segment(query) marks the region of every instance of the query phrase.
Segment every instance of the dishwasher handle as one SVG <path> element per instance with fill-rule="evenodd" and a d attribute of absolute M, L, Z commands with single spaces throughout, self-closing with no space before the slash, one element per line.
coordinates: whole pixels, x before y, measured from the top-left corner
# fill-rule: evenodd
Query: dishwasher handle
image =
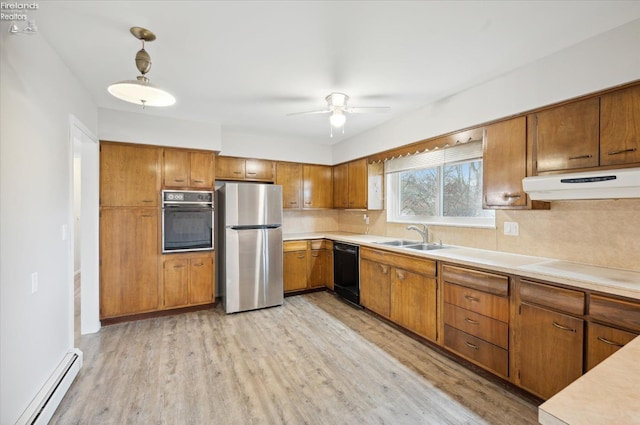
<path fill-rule="evenodd" d="M 358 246 L 343 244 L 334 243 L 334 251 L 344 252 L 357 255 L 358 253 Z"/>

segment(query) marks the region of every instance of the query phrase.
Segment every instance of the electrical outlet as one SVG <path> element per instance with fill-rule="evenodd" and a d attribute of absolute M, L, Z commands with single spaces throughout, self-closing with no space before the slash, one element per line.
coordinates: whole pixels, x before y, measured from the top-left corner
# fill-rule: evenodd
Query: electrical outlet
<path fill-rule="evenodd" d="M 37 292 L 38 290 L 38 272 L 33 272 L 31 275 L 31 293 L 33 294 Z"/>
<path fill-rule="evenodd" d="M 368 224 L 366 225 L 370 224 L 370 219 L 368 215 L 366 214 L 364 214 L 364 218 L 363 216 L 365 224 Z"/>
<path fill-rule="evenodd" d="M 518 236 L 519 234 L 519 227 L 517 222 L 505 222 L 504 225 L 504 235 L 514 236 Z"/>

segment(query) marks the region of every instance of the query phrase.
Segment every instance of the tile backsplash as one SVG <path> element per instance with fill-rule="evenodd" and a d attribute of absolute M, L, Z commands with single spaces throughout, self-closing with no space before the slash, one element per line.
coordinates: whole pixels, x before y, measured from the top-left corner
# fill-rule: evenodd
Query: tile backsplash
<path fill-rule="evenodd" d="M 623 199 L 619 200 L 571 201 L 552 202 L 550 210 L 531 211 L 509 210 L 496 210 L 496 228 L 489 229 L 462 227 L 429 226 L 429 241 L 434 242 L 441 240 L 446 244 L 458 245 L 527 255 L 531 255 L 600 266 L 620 268 L 640 271 L 640 199 Z M 323 231 L 339 231 L 374 234 L 398 238 L 419 239 L 417 232 L 406 230 L 407 224 L 387 223 L 385 211 L 357 211 L 323 210 L 314 211 L 284 212 L 284 233 L 293 233 Z M 519 229 L 519 236 L 503 235 L 504 222 L 517 222 Z M 369 224 L 365 223 L 364 214 L 369 217 Z"/>

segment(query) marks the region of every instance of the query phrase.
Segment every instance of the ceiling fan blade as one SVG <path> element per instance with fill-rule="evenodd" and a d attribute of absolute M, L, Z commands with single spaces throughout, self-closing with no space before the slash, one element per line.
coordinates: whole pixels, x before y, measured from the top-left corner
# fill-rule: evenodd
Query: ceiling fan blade
<path fill-rule="evenodd" d="M 380 112 L 384 112 L 391 108 L 388 106 L 374 106 L 370 107 L 350 107 L 346 109 L 346 112 L 351 113 L 359 113 Z"/>
<path fill-rule="evenodd" d="M 331 112 L 331 111 L 327 109 L 328 110 L 322 110 L 310 111 L 302 112 L 290 113 L 286 115 L 288 116 L 304 115 L 313 114 L 323 114 Z"/>

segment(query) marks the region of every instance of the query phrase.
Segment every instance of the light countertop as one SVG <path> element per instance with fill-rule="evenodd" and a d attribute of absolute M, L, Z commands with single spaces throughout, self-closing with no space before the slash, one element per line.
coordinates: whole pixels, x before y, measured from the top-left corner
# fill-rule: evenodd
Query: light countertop
<path fill-rule="evenodd" d="M 640 404 L 638 386 L 638 377 L 640 377 L 640 336 L 631 341 L 611 356 L 548 400 L 539 407 L 539 422 L 544 425 L 598 425 L 621 424 L 627 425 L 640 424 Z"/>
<path fill-rule="evenodd" d="M 413 251 L 403 248 L 381 245 L 376 243 L 398 239 L 382 236 L 357 234 L 342 232 L 320 232 L 316 233 L 306 233 L 286 234 L 283 240 L 326 239 L 350 243 L 443 261 L 448 261 L 463 265 L 486 268 L 496 271 L 562 284 L 580 289 L 591 290 L 640 300 L 640 272 L 561 261 L 549 258 L 507 253 L 495 251 L 461 247 L 455 247 L 425 252 L 421 251 Z"/>

